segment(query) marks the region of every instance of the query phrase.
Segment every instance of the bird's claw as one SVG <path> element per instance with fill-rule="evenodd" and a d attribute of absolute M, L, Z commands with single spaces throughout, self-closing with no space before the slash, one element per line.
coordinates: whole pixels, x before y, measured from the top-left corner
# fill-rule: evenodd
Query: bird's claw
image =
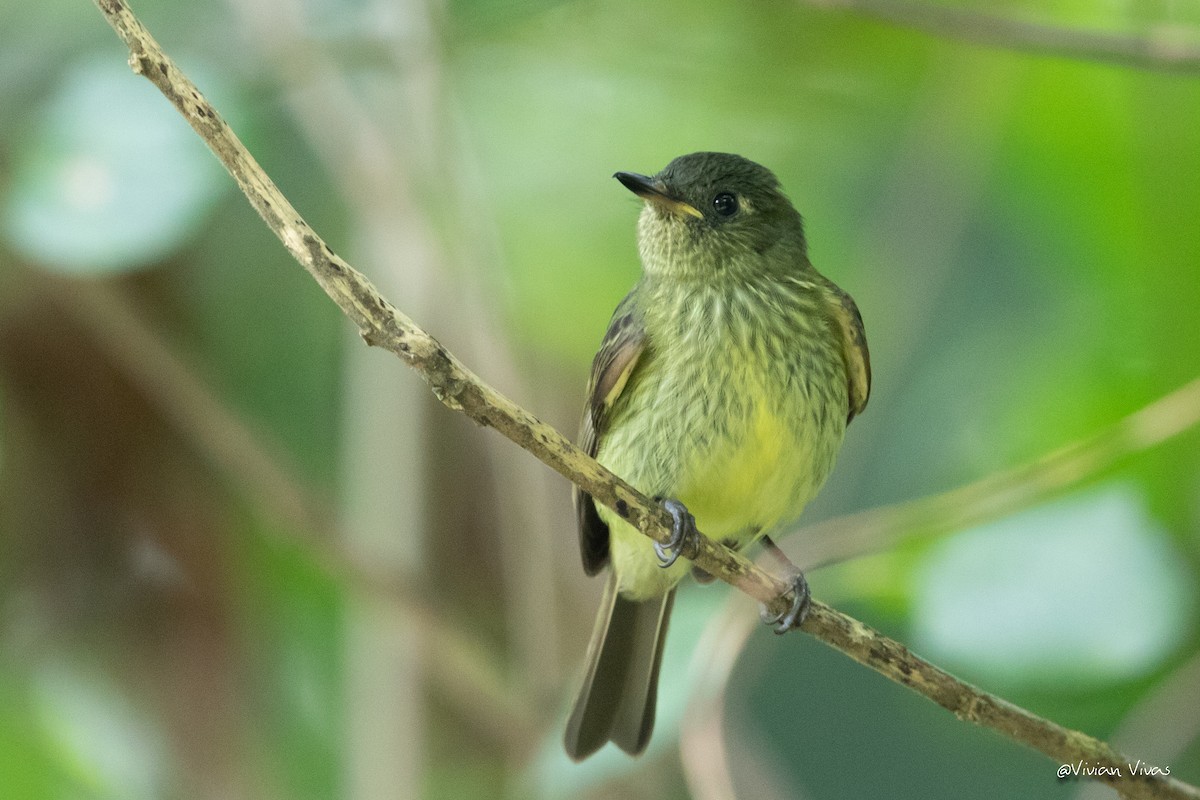
<path fill-rule="evenodd" d="M 673 565 L 685 549 L 693 553 L 698 545 L 698 535 L 694 517 L 680 501 L 669 498 L 657 498 L 672 517 L 673 521 L 671 538 L 666 544 L 654 541 L 654 547 L 660 566 L 665 569 Z"/>
<path fill-rule="evenodd" d="M 772 626 L 775 633 L 781 635 L 801 625 L 807 616 L 811 605 L 811 594 L 807 581 L 802 572 L 797 570 L 792 574 L 791 583 L 792 588 L 790 592 L 792 599 L 790 607 L 779 615 L 771 615 L 764 604 L 760 610 L 760 619 L 766 624 Z"/>

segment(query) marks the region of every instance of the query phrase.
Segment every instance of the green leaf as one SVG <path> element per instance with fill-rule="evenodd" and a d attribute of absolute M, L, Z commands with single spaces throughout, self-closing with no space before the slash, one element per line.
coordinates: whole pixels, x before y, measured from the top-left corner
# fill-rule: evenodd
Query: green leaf
<path fill-rule="evenodd" d="M 1168 535 L 1147 513 L 1140 492 L 1129 483 L 1112 484 L 1026 511 L 943 541 L 933 548 L 916 583 L 914 622 L 916 649 L 934 660 L 1006 683 L 1058 681 L 1074 684 L 1115 681 L 1139 676 L 1157 665 L 1188 636 L 1195 587 Z"/>

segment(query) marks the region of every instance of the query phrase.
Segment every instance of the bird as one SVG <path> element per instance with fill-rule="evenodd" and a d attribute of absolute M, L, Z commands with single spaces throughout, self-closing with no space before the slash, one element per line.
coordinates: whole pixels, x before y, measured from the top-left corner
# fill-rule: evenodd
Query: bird
<path fill-rule="evenodd" d="M 589 577 L 607 569 L 607 580 L 587 654 L 583 680 L 566 726 L 564 744 L 570 758 L 581 761 L 611 741 L 633 757 L 644 752 L 653 731 L 662 650 L 676 588 L 692 567 L 683 553 L 700 534 L 740 551 L 758 541 L 782 556 L 771 537 L 793 522 L 826 481 L 849 423 L 867 406 L 872 371 L 861 314 L 851 296 L 817 271 L 809 260 L 803 222 L 774 173 L 752 160 L 730 153 L 696 152 L 676 158 L 654 176 L 620 171 L 613 176 L 644 202 L 636 228 L 642 276 L 615 309 L 592 366 L 578 442 L 598 462 L 665 507 L 675 522 L 668 545 L 653 541 L 576 486 L 574 493 L 582 564 Z M 801 624 L 809 604 L 809 587 L 800 571 L 791 566 L 792 605 L 783 615 L 766 620 L 782 633 Z M 712 578 L 697 568 L 692 570 L 701 581 Z"/>

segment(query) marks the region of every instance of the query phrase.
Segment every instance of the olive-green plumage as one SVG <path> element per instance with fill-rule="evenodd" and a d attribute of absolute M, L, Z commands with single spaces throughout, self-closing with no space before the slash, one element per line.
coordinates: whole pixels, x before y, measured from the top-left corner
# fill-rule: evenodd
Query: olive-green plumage
<path fill-rule="evenodd" d="M 814 269 L 808 259 L 801 219 L 770 171 L 737 155 L 697 152 L 676 159 L 654 177 L 618 172 L 618 179 L 646 201 L 637 229 L 644 276 L 617 308 L 593 365 L 581 442 L 600 462 L 649 496 L 678 499 L 690 510 L 701 533 L 739 550 L 793 521 L 820 488 L 832 467 L 847 424 L 866 404 L 870 382 L 869 358 L 860 316 L 851 298 Z M 661 649 L 675 587 L 691 566 L 684 558 L 662 569 L 652 543 L 614 513 L 576 491 L 582 559 L 588 575 L 612 568 L 588 655 L 588 669 L 565 735 L 566 750 L 575 759 L 585 758 L 610 740 L 632 755 L 643 751 L 652 732 Z"/>

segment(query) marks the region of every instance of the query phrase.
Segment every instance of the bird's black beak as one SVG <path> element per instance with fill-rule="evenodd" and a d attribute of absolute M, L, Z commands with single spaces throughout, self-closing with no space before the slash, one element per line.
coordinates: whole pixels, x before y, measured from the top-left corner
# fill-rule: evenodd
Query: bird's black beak
<path fill-rule="evenodd" d="M 702 218 L 703 214 L 691 205 L 671 194 L 663 182 L 641 174 L 626 172 L 617 172 L 613 176 L 622 183 L 625 187 L 644 200 L 651 202 L 668 211 L 681 214 L 685 214 L 698 218 Z"/>

